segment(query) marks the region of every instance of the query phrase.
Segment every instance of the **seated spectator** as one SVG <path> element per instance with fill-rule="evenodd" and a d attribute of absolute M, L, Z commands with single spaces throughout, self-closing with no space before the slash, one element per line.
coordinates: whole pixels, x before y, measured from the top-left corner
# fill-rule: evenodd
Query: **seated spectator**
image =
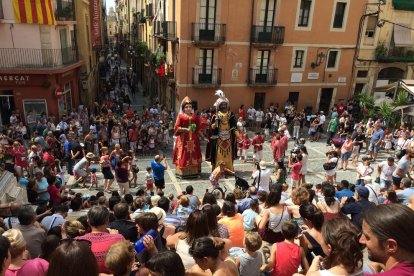
<path fill-rule="evenodd" d="M 68 213 L 68 207 L 65 205 L 58 205 L 54 207 L 55 213 L 55 214 L 48 216 L 44 217 L 41 222 L 44 228 L 48 231 L 54 227 L 59 226 L 60 226 L 65 223 L 65 219 Z"/>
<path fill-rule="evenodd" d="M 316 204 L 318 208 L 322 211 L 324 217 L 324 221 L 327 221 L 334 218 L 341 217 L 342 215 L 340 208 L 340 204 L 336 197 L 335 196 L 335 189 L 333 185 L 331 184 L 327 184 L 322 187 L 322 192 L 323 196 Z"/>
<path fill-rule="evenodd" d="M 0 271 L 1 275 L 5 275 L 5 274 L 11 263 L 11 259 L 10 250 L 11 246 L 9 241 L 6 237 L 0 236 Z"/>
<path fill-rule="evenodd" d="M 154 254 L 151 258 L 146 264 L 146 266 L 149 270 L 151 275 L 168 276 L 185 276 L 185 270 L 183 262 L 178 254 L 172 251 L 166 251 L 164 252 L 159 252 Z"/>
<path fill-rule="evenodd" d="M 125 239 L 129 240 L 130 242 L 134 242 L 138 239 L 138 234 L 137 229 L 134 222 L 128 220 L 129 216 L 129 209 L 127 204 L 125 203 L 119 203 L 114 206 L 114 214 L 116 218 L 116 220 L 110 223 L 108 227 L 112 229 L 114 229 L 118 230 L 119 234 L 123 235 Z"/>
<path fill-rule="evenodd" d="M 376 205 L 368 200 L 369 194 L 368 188 L 362 186 L 358 186 L 356 190 L 356 201 L 352 198 L 342 197 L 340 205 L 342 213 L 347 215 L 351 215 L 351 221 L 358 229 L 362 229 L 362 220 L 361 222 L 362 213 L 369 208 Z"/>
<path fill-rule="evenodd" d="M 250 208 L 250 201 L 254 199 L 258 200 L 257 192 L 257 188 L 254 186 L 250 186 L 245 198 L 237 205 L 239 214 L 240 213 L 242 213 L 246 210 Z"/>
<path fill-rule="evenodd" d="M 96 255 L 95 256 L 91 250 L 91 243 L 88 241 L 80 241 L 72 239 L 66 239 L 62 243 L 55 251 L 52 255 L 47 273 L 47 276 L 63 275 L 66 276 L 77 276 L 82 275 L 99 276 L 99 267 L 98 267 Z M 93 209 L 92 212 L 96 212 Z"/>
<path fill-rule="evenodd" d="M 190 203 L 187 196 L 183 195 L 181 195 L 179 201 L 180 202 L 177 208 L 175 214 L 176 212 L 177 217 L 179 217 L 182 222 L 182 224 L 185 224 L 185 222 L 188 218 L 188 217 L 192 210 L 189 206 L 189 202 Z"/>
<path fill-rule="evenodd" d="M 226 226 L 229 232 L 230 237 L 228 238 L 232 241 L 232 246 L 237 247 L 243 247 L 244 235 L 243 219 L 242 214 L 236 213 L 234 204 L 226 200 L 223 205 L 222 211 L 223 217 L 217 222 Z"/>
<path fill-rule="evenodd" d="M 91 228 L 91 233 L 86 234 L 80 237 L 76 237 L 75 239 L 87 240 L 91 242 L 91 248 L 92 252 L 95 256 L 98 265 L 98 269 L 100 273 L 107 273 L 109 272 L 105 265 L 105 257 L 111 245 L 121 240 L 124 240 L 124 237 L 120 234 L 114 234 L 108 233 L 107 228 L 109 224 L 109 211 L 105 207 L 99 206 L 95 206 L 88 211 L 88 222 Z"/>
<path fill-rule="evenodd" d="M 349 198 L 354 196 L 354 194 L 349 188 L 349 182 L 346 180 L 341 180 L 341 181 L 337 188 L 338 188 L 338 190 L 335 194 L 339 202 L 340 201 L 343 196 L 345 196 Z"/>
<path fill-rule="evenodd" d="M 115 276 L 130 275 L 132 270 L 137 270 L 135 263 L 135 252 L 133 247 L 131 243 L 127 241 L 119 241 L 110 247 L 105 259 L 105 265 L 111 272 Z"/>
<path fill-rule="evenodd" d="M 255 223 L 256 218 L 258 215 L 259 209 L 259 205 L 257 200 L 255 199 L 251 200 L 250 201 L 250 208 L 246 210 L 242 213 L 244 230 L 247 231 L 252 231 L 255 229 L 257 229 L 257 227 Z"/>
<path fill-rule="evenodd" d="M 186 227 L 184 232 L 179 232 L 167 238 L 167 244 L 168 248 L 173 249 L 177 252 L 180 256 L 185 268 L 188 269 L 195 265 L 195 261 L 190 254 L 189 250 L 194 240 L 198 238 L 203 237 L 209 236 L 208 218 L 206 214 L 200 210 L 194 210 L 190 215 L 187 221 Z"/>
<path fill-rule="evenodd" d="M 397 192 L 398 202 L 404 204 L 404 205 L 408 205 L 410 200 L 410 197 L 414 196 L 414 188 L 412 185 L 412 180 L 408 178 L 404 178 L 401 182 L 403 189 L 403 190 Z"/>
<path fill-rule="evenodd" d="M 29 256 L 28 252 L 26 249 L 26 242 L 20 230 L 14 229 L 10 229 L 3 233 L 2 236 L 7 238 L 10 243 L 10 248 L 11 262 L 9 267 L 6 271 L 5 275 L 16 275 L 19 270 L 20 270 L 21 266 L 25 263 Z"/>
<path fill-rule="evenodd" d="M 54 234 L 49 234 L 43 242 L 41 247 L 42 251 L 40 257 L 48 262 L 49 262 L 52 254 L 60 244 L 62 238 Z"/>
<path fill-rule="evenodd" d="M 236 259 L 236 264 L 239 270 L 239 275 L 242 276 L 254 276 L 252 275 L 260 276 L 260 269 L 263 263 L 262 254 L 258 251 L 261 247 L 262 243 L 262 239 L 257 232 L 248 232 L 245 236 L 244 244 L 247 252 L 243 254 Z"/>
<path fill-rule="evenodd" d="M 67 221 L 69 221 L 77 219 L 82 216 L 87 215 L 88 211 L 87 209 L 82 209 L 82 198 L 78 197 L 76 197 L 72 199 L 70 203 L 70 208 L 66 218 Z"/>
<path fill-rule="evenodd" d="M 48 175 L 47 181 L 49 186 L 48 186 L 47 190 L 50 196 L 50 199 L 53 204 L 57 204 L 61 202 L 64 197 L 65 190 L 65 186 L 63 185 L 59 188 L 57 188 L 56 183 L 57 179 L 56 176 L 52 175 L 50 175 L 49 177 Z"/>
<path fill-rule="evenodd" d="M 21 267 L 18 272 L 17 275 L 21 275 L 40 276 L 46 276 L 49 267 L 49 263 L 45 260 L 41 258 L 36 258 L 31 260 L 27 260 Z"/>
<path fill-rule="evenodd" d="M 61 234 L 63 239 L 69 238 L 73 239 L 76 237 L 84 235 L 86 233 L 85 228 L 82 223 L 77 220 L 73 220 L 71 221 L 67 221 L 63 224 Z"/>
<path fill-rule="evenodd" d="M 18 219 L 20 224 L 16 226 L 16 229 L 20 230 L 25 240 L 30 242 L 27 243 L 27 249 L 30 254 L 30 258 L 36 258 L 40 255 L 41 251 L 41 245 L 43 241 L 46 237 L 46 232 L 41 228 L 35 226 L 36 218 L 36 214 L 31 206 L 26 206 L 21 208 L 18 215 Z"/>
<path fill-rule="evenodd" d="M 180 226 L 181 225 L 181 221 L 180 218 L 173 214 L 172 214 L 169 212 L 170 208 L 170 202 L 167 197 L 162 197 L 158 202 L 158 207 L 159 207 L 165 211 L 166 215 L 164 222 L 166 224 L 168 224 L 173 226 L 176 228 Z"/>
<path fill-rule="evenodd" d="M 203 270 L 209 269 L 213 275 L 220 275 L 237 276 L 238 272 L 237 268 L 233 262 L 226 262 L 219 256 L 221 251 L 224 249 L 225 245 L 224 241 L 218 238 L 202 237 L 197 239 L 193 242 L 189 251 L 191 255 L 194 259 L 198 266 Z"/>
<path fill-rule="evenodd" d="M 134 220 L 140 215 L 143 213 L 144 213 L 145 201 L 144 197 L 141 196 L 137 196 L 134 200 L 131 208 L 133 212 L 130 216 L 131 219 Z"/>
<path fill-rule="evenodd" d="M 229 237 L 229 233 L 226 226 L 223 224 L 219 224 L 217 219 L 217 215 L 216 211 L 214 207 L 215 206 L 219 208 L 217 204 L 213 206 L 209 204 L 206 204 L 202 206 L 201 210 L 207 215 L 209 232 L 211 236 L 215 237 L 219 237 L 224 239 L 228 239 Z"/>
<path fill-rule="evenodd" d="M 197 209 L 201 204 L 201 202 L 199 198 L 195 195 L 193 195 L 193 193 L 194 189 L 192 185 L 188 185 L 186 188 L 186 192 L 189 202 L 189 207 L 193 210 Z"/>

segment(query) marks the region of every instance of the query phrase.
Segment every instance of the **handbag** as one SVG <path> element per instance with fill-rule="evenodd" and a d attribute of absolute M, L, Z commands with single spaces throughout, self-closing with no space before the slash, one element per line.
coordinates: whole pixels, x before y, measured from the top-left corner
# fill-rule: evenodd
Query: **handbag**
<path fill-rule="evenodd" d="M 324 170 L 328 171 L 331 170 L 335 169 L 335 168 L 337 164 L 337 162 L 333 163 L 324 163 L 323 166 Z"/>
<path fill-rule="evenodd" d="M 274 232 L 273 230 L 269 229 L 269 222 L 268 220 L 264 229 L 259 229 L 259 231 L 258 232 L 262 239 L 263 240 L 270 243 L 282 242 L 284 239 L 283 233 L 281 231 L 279 232 Z M 284 207 L 279 221 L 276 227 L 278 227 L 282 221 L 285 209 Z"/>

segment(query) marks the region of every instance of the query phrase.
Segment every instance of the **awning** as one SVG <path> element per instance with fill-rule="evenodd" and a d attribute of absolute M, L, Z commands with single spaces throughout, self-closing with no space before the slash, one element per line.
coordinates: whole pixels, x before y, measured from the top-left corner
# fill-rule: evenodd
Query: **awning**
<path fill-rule="evenodd" d="M 403 27 L 404 26 L 396 25 L 394 23 L 394 39 L 395 47 L 412 47 L 413 45 L 411 35 L 411 29 Z"/>
<path fill-rule="evenodd" d="M 401 10 L 414 11 L 414 1 L 410 0 L 392 0 L 392 3 L 395 10 Z"/>

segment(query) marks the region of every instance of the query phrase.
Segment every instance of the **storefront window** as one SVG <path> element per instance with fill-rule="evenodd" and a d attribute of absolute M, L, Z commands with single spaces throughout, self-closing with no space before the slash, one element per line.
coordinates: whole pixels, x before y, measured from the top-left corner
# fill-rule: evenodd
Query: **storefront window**
<path fill-rule="evenodd" d="M 64 91 L 62 97 L 58 100 L 59 116 L 65 115 L 69 114 L 70 111 L 72 106 L 71 91 L 71 83 L 69 82 L 64 85 Z"/>
<path fill-rule="evenodd" d="M 24 112 L 24 114 L 26 119 L 26 123 L 30 126 L 35 125 L 38 120 L 43 116 L 47 117 L 48 115 L 46 100 L 42 99 L 40 100 L 23 100 Z"/>

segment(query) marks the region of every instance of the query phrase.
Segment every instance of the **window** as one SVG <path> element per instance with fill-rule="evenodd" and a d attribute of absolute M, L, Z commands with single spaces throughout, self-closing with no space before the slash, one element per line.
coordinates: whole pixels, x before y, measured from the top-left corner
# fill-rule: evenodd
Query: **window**
<path fill-rule="evenodd" d="M 328 54 L 327 64 L 327 68 L 331 68 L 332 69 L 337 67 L 338 50 L 330 50 Z"/>
<path fill-rule="evenodd" d="M 259 25 L 266 27 L 272 27 L 273 25 L 274 14 L 275 8 L 276 0 L 261 0 L 260 15 L 259 17 L 260 19 Z"/>
<path fill-rule="evenodd" d="M 0 1 L 0 19 L 3 19 L 4 17 L 2 3 L 2 1 Z"/>
<path fill-rule="evenodd" d="M 200 23 L 205 24 L 205 29 L 209 30 L 213 30 L 214 28 L 215 19 L 216 13 L 216 0 L 201 0 L 200 5 Z"/>
<path fill-rule="evenodd" d="M 256 68 L 259 69 L 260 73 L 263 73 L 267 71 L 269 63 L 270 54 L 270 50 L 259 50 L 257 55 L 256 64 Z"/>
<path fill-rule="evenodd" d="M 302 68 L 303 64 L 304 55 L 305 51 L 303 50 L 296 50 L 295 53 L 294 63 L 293 68 Z"/>
<path fill-rule="evenodd" d="M 199 64 L 201 67 L 203 75 L 204 74 L 212 74 L 213 62 L 214 53 L 214 49 L 200 49 Z"/>
<path fill-rule="evenodd" d="M 309 23 L 312 0 L 301 0 L 300 3 L 300 7 L 298 25 L 300 27 L 308 27 Z"/>
<path fill-rule="evenodd" d="M 364 91 L 365 83 L 356 83 L 355 87 L 354 94 L 358 94 Z"/>
<path fill-rule="evenodd" d="M 368 70 L 358 70 L 357 73 L 357 77 L 360 78 L 366 78 L 368 75 Z"/>
<path fill-rule="evenodd" d="M 34 121 L 39 120 L 42 116 L 44 113 L 47 117 L 48 115 L 47 106 L 45 98 L 40 100 L 23 100 L 23 105 L 26 122 L 36 120 Z"/>
<path fill-rule="evenodd" d="M 64 91 L 61 98 L 58 101 L 58 106 L 59 116 L 67 115 L 72 108 L 71 88 L 71 84 L 72 83 L 68 82 L 64 84 Z"/>
<path fill-rule="evenodd" d="M 377 26 L 378 16 L 369 16 L 367 20 L 367 25 L 366 29 L 365 34 L 366 37 L 373 38 L 375 34 L 376 28 Z"/>
<path fill-rule="evenodd" d="M 344 21 L 346 8 L 347 7 L 347 3 L 343 2 L 337 2 L 336 5 L 335 13 L 334 17 L 333 28 L 339 28 L 339 29 L 343 28 Z"/>

